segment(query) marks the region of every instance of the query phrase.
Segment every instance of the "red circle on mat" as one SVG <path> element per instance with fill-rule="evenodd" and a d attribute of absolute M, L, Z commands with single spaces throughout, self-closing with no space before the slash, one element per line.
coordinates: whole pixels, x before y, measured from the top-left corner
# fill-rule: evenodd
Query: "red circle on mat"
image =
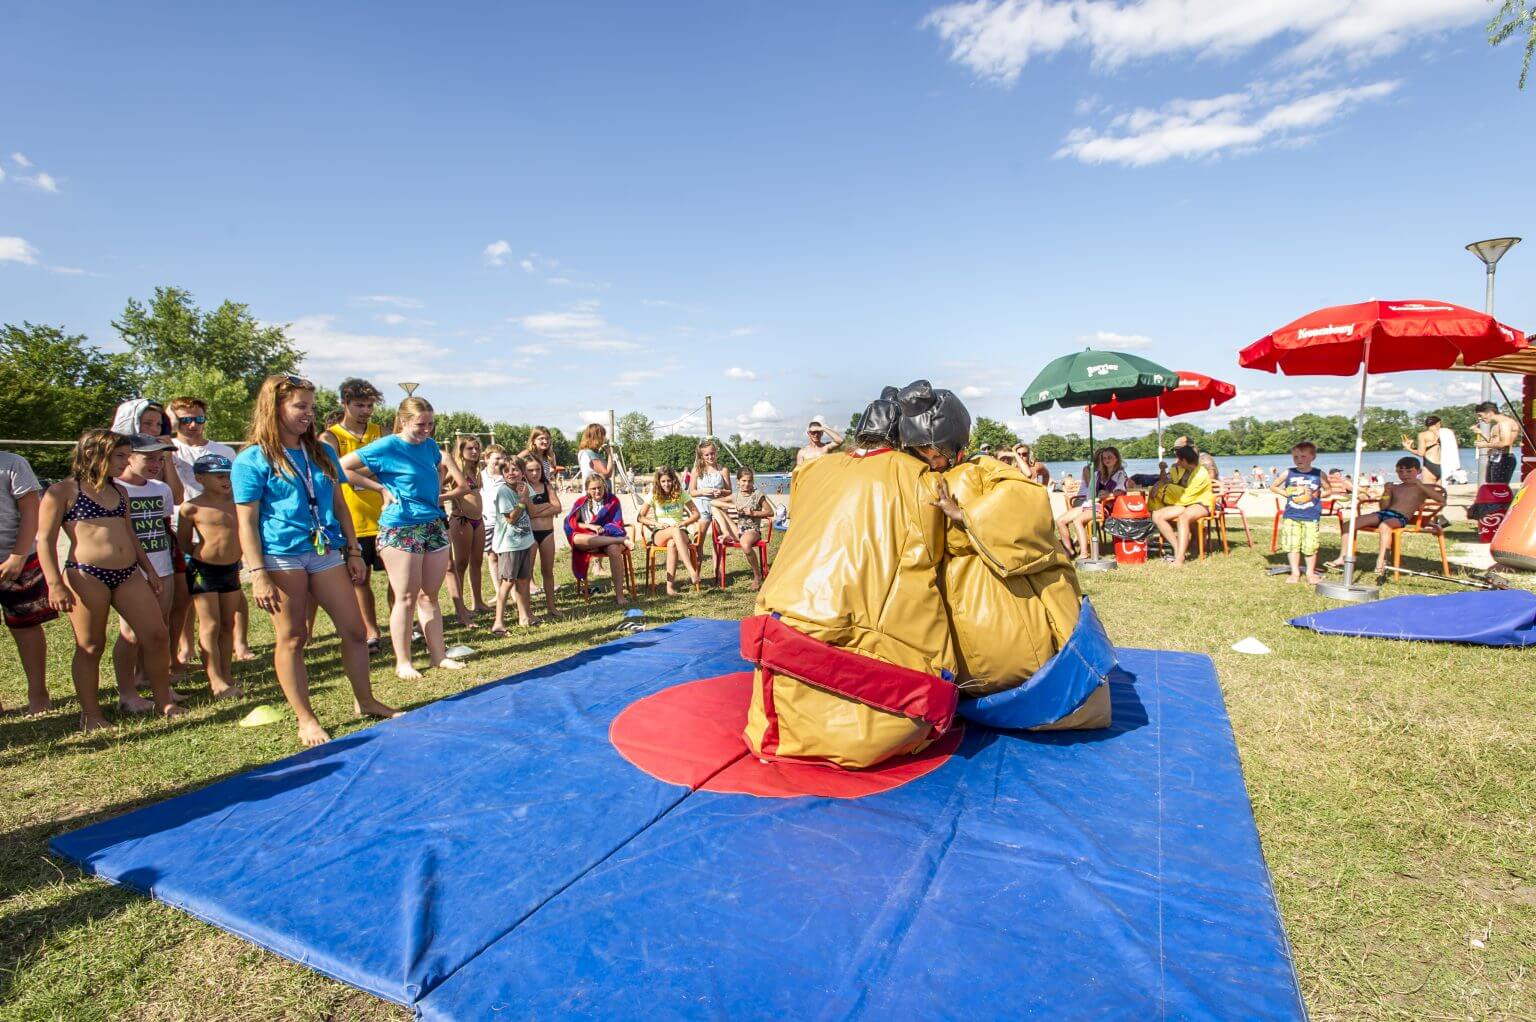
<path fill-rule="evenodd" d="M 642 698 L 621 711 L 610 727 L 610 741 L 628 761 L 657 779 L 699 790 L 773 797 L 814 796 L 856 798 L 890 790 L 940 768 L 957 748 L 964 732 L 960 724 L 920 753 L 893 758 L 866 770 L 849 771 L 828 765 L 782 761 L 763 762 L 749 751 L 742 736 L 751 695 L 752 673 L 743 672 L 683 683 Z"/>

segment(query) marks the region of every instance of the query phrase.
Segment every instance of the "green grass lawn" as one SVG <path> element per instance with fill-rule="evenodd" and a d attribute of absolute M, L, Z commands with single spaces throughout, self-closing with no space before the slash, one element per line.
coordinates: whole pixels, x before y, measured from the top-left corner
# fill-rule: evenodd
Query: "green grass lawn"
<path fill-rule="evenodd" d="M 1214 657 L 1241 752 L 1247 783 L 1309 1008 L 1318 1019 L 1536 1019 L 1536 690 L 1530 653 L 1317 636 L 1285 626 L 1286 617 L 1325 606 L 1311 591 L 1262 574 L 1268 555 L 1243 549 L 1177 570 L 1163 563 L 1083 579 L 1113 638 L 1122 645 L 1197 651 Z M 282 701 L 267 658 L 239 667 L 247 698 L 217 705 L 200 694 L 181 722 L 127 718 L 112 733 L 78 735 L 68 667 L 72 643 L 61 622 L 49 629 L 52 715 L 0 719 L 0 1019 L 207 1020 L 406 1019 L 409 1012 L 309 972 L 151 900 L 99 882 L 48 856 L 45 842 L 60 832 L 187 791 L 298 751 L 292 723 L 244 730 L 234 723 L 256 704 Z M 563 620 L 498 641 L 481 632 L 450 629 L 450 639 L 477 647 L 471 670 L 400 683 L 381 656 L 373 680 L 381 698 L 408 707 L 551 661 L 614 636 L 619 615 L 610 600 L 595 599 L 589 609 L 566 599 Z M 313 653 L 314 703 L 334 735 L 360 728 L 324 617 Z M 739 558 L 730 589 L 643 601 L 653 624 L 686 616 L 739 618 L 752 607 Z M 11 708 L 26 701 L 19 668 L 10 647 L 0 658 L 0 701 Z M 1232 642 L 1254 634 L 1275 651 L 1262 658 L 1230 652 Z M 1450 591 L 1456 587 L 1423 580 L 1391 587 L 1406 592 Z M 253 640 L 262 652 L 270 634 L 258 613 Z M 1410 555 L 1404 566 L 1438 571 L 1438 563 Z M 1422 538 L 1409 553 L 1427 554 L 1430 542 Z"/>

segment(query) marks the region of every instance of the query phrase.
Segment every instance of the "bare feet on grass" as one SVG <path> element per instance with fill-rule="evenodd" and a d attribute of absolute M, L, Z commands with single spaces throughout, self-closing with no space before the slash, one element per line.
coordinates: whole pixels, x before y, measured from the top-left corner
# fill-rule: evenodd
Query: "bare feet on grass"
<path fill-rule="evenodd" d="M 120 695 L 118 705 L 122 711 L 133 714 L 139 714 L 148 712 L 154 709 L 154 704 L 152 700 L 136 694 Z"/>
<path fill-rule="evenodd" d="M 411 665 L 412 664 L 397 664 L 395 671 L 398 679 L 405 681 L 414 681 L 422 679 L 422 674 Z"/>
<path fill-rule="evenodd" d="M 1321 583 L 1323 580 L 1323 575 L 1316 573 L 1312 573 L 1307 576 L 1307 580 L 1308 584 L 1315 585 Z"/>
<path fill-rule="evenodd" d="M 245 662 L 256 660 L 257 654 L 248 647 L 237 647 L 233 653 L 233 658 L 238 661 Z"/>
<path fill-rule="evenodd" d="M 430 666 L 449 670 L 461 670 L 466 668 L 467 664 L 454 659 L 446 657 Z"/>
<path fill-rule="evenodd" d="M 46 695 L 38 699 L 29 699 L 28 707 L 26 711 L 26 715 L 31 716 L 36 716 L 49 712 L 52 708 L 51 700 Z"/>
<path fill-rule="evenodd" d="M 354 710 L 360 716 L 364 715 L 384 719 L 389 719 L 403 715 L 404 711 L 393 708 L 375 699 L 371 698 L 367 700 L 354 700 Z"/>
<path fill-rule="evenodd" d="M 1288 576 L 1286 580 L 1287 584 L 1300 584 L 1300 577 L 1299 573 L 1293 573 Z"/>
<path fill-rule="evenodd" d="M 167 718 L 173 718 L 185 715 L 189 712 L 176 701 L 172 701 L 164 706 L 159 708 L 160 715 Z"/>
<path fill-rule="evenodd" d="M 244 693 L 242 688 L 238 685 L 216 685 L 210 684 L 213 699 L 219 700 L 243 697 Z"/>
<path fill-rule="evenodd" d="M 302 744 L 306 747 L 314 747 L 330 741 L 330 736 L 317 720 L 311 720 L 306 722 L 300 722 L 298 729 L 298 736 Z"/>
<path fill-rule="evenodd" d="M 81 713 L 81 732 L 87 733 L 99 730 L 107 730 L 112 728 L 112 724 L 103 716 L 99 714 L 92 715 Z"/>

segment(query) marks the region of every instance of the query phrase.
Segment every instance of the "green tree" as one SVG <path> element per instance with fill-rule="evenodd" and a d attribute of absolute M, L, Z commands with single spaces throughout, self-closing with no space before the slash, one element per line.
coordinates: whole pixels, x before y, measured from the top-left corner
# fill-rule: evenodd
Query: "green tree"
<path fill-rule="evenodd" d="M 438 412 L 435 416 L 435 437 L 439 443 L 449 444 L 453 441 L 456 433 L 473 434 L 489 434 L 491 425 L 476 413 L 463 411 Z M 488 442 L 488 437 L 481 435 L 482 442 Z"/>
<path fill-rule="evenodd" d="M 259 324 L 246 305 L 226 300 L 210 313 L 197 308 L 189 291 L 174 287 L 158 287 L 147 305 L 130 297 L 121 318 L 112 324 L 136 358 L 141 392 L 161 395 L 162 384 L 193 369 L 218 369 L 227 380 L 240 381 L 252 399 L 267 375 L 296 372 L 301 357 L 280 326 Z"/>
<path fill-rule="evenodd" d="M 649 443 L 655 439 L 653 421 L 641 412 L 632 411 L 626 413 L 618 418 L 615 425 L 616 441 L 622 448 L 638 443 Z"/>
<path fill-rule="evenodd" d="M 1526 85 L 1533 57 L 1536 53 L 1536 6 L 1528 4 L 1527 0 L 1503 0 L 1499 10 L 1487 26 L 1488 37 L 1491 45 L 1498 46 L 1512 38 L 1524 36 L 1524 51 L 1518 86 L 1522 91 Z"/>
<path fill-rule="evenodd" d="M 677 434 L 668 434 L 655 439 L 652 450 L 653 467 L 669 466 L 680 471 L 692 465 L 695 451 L 699 442 L 699 437 Z"/>
<path fill-rule="evenodd" d="M 1018 436 L 1003 423 L 984 417 L 979 417 L 974 421 L 970 437 L 970 451 L 978 451 L 984 446 L 997 450 L 1009 448 L 1020 442 Z"/>
<path fill-rule="evenodd" d="M 110 426 L 116 404 L 134 395 L 129 355 L 103 353 L 80 335 L 66 334 L 62 328 L 25 322 L 20 326 L 8 324 L 0 328 L 0 391 L 8 396 L 0 405 L 0 436 L 16 439 L 74 440 L 85 428 Z M 40 475 L 55 479 L 67 473 L 70 455 L 66 447 L 28 447 L 22 451 Z"/>

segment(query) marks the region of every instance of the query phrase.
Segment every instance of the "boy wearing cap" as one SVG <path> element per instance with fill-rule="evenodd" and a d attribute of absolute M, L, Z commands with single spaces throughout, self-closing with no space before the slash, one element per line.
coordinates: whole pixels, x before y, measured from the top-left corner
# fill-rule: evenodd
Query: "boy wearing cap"
<path fill-rule="evenodd" d="M 0 608 L 17 647 L 28 685 L 28 714 L 40 714 L 51 708 L 45 680 L 46 642 L 42 625 L 59 615 L 48 603 L 49 592 L 36 553 L 41 487 L 29 463 L 22 456 L 9 452 L 0 452 Z"/>
<path fill-rule="evenodd" d="M 820 416 L 810 419 L 807 428 L 808 443 L 796 453 L 796 469 L 820 458 L 842 446 L 845 438 L 826 426 Z"/>
<path fill-rule="evenodd" d="M 170 519 L 174 503 L 171 488 L 163 479 L 167 461 L 164 453 L 174 449 L 169 440 L 145 433 L 129 434 L 131 453 L 125 471 L 116 480 L 128 499 L 128 514 L 133 530 L 162 584 L 159 595 L 162 614 L 169 628 L 174 589 L 169 577 L 174 573 Z M 121 708 L 132 713 L 146 712 L 154 708 L 153 701 L 139 695 L 136 689 L 144 675 L 140 648 L 132 629 L 120 618 L 119 636 L 114 645 L 113 658 Z M 172 675 L 185 671 L 185 665 L 176 659 L 173 643 Z"/>
<path fill-rule="evenodd" d="M 191 500 L 202 492 L 195 471 L 195 462 L 207 455 L 219 455 L 233 462 L 237 452 L 228 445 L 209 439 L 206 434 L 207 406 L 203 399 L 195 396 L 180 396 L 169 401 L 168 410 L 174 432 L 173 463 L 182 487 L 181 500 Z M 248 608 L 243 596 L 235 616 L 236 628 L 235 658 L 243 661 L 255 659 L 255 655 L 249 648 Z M 172 637 L 177 639 L 179 648 L 192 649 L 194 637 L 187 626 L 184 610 L 179 619 L 184 635 Z M 181 591 L 187 584 L 179 574 L 177 600 L 173 605 L 173 619 L 177 619 L 178 604 L 190 604 L 190 593 Z M 183 553 L 187 553 L 187 547 L 180 547 Z"/>
<path fill-rule="evenodd" d="M 183 503 L 179 509 L 178 538 L 189 556 L 188 587 L 197 610 L 199 647 L 214 699 L 243 696 L 243 692 L 234 680 L 232 667 L 237 610 L 245 604 L 240 579 L 241 565 L 236 510 L 230 481 L 231 459 L 219 454 L 203 454 L 192 465 L 199 494 Z"/>

